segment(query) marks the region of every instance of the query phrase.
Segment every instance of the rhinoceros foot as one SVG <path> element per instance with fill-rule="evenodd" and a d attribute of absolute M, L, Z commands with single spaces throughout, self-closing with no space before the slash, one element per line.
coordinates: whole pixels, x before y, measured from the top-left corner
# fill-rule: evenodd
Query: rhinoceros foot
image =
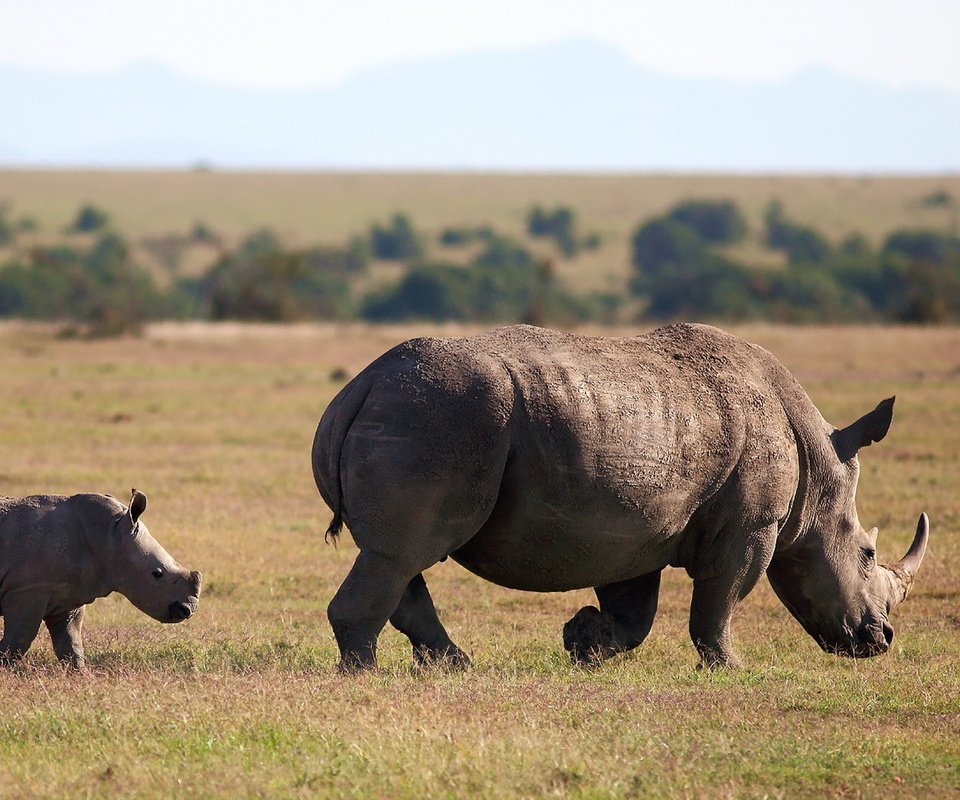
<path fill-rule="evenodd" d="M 582 607 L 564 626 L 563 631 L 564 647 L 569 653 L 574 664 L 586 667 L 597 667 L 605 660 L 623 651 L 616 637 L 614 617 L 592 606 Z"/>
<path fill-rule="evenodd" d="M 467 654 L 453 643 L 442 649 L 433 649 L 421 646 L 412 648 L 415 668 L 436 668 L 449 671 L 458 671 L 468 669 L 471 665 L 471 660 Z"/>
<path fill-rule="evenodd" d="M 377 669 L 376 647 L 375 645 L 356 649 L 342 649 L 340 661 L 336 665 L 337 671 L 342 675 L 354 675 Z"/>

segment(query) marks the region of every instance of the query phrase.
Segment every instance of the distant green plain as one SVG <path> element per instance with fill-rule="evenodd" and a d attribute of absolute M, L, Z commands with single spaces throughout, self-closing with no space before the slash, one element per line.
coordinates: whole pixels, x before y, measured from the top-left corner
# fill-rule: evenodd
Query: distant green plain
<path fill-rule="evenodd" d="M 447 561 L 427 573 L 442 619 L 476 664 L 466 673 L 411 672 L 408 645 L 393 629 L 383 631 L 380 673 L 346 678 L 335 674 L 336 649 L 323 610 L 356 554 L 347 535 L 337 549 L 322 542 L 329 516 L 311 480 L 309 453 L 315 422 L 341 384 L 330 376 L 339 367 L 353 374 L 390 345 L 415 334 L 459 334 L 464 328 L 167 324 L 150 327 L 143 337 L 91 342 L 60 339 L 53 327 L 0 323 L 0 492 L 11 495 L 95 490 L 123 496 L 133 484 L 151 497 L 145 520 L 174 556 L 206 576 L 199 614 L 180 627 L 155 624 L 118 596 L 96 602 L 88 613 L 86 640 L 90 672 L 82 677 L 62 673 L 42 635 L 24 666 L 0 670 L 0 797 L 575 797 L 956 797 L 960 789 L 960 334 L 957 328 L 798 328 L 755 326 L 735 330 L 779 355 L 831 422 L 848 422 L 893 393 L 899 398 L 888 439 L 863 452 L 859 511 L 865 526 L 879 525 L 881 561 L 901 556 L 921 510 L 932 517 L 931 547 L 911 597 L 893 616 L 896 638 L 886 657 L 856 662 L 823 654 L 779 603 L 764 580 L 735 616 L 734 633 L 744 671 L 700 672 L 686 630 L 691 583 L 681 571 L 668 569 L 654 631 L 641 648 L 590 673 L 571 667 L 560 641 L 561 624 L 593 597 L 589 591 L 544 595 L 514 592 L 484 582 Z M 192 194 L 176 207 L 177 186 L 221 182 L 217 201 L 236 211 L 222 185 L 253 186 L 265 176 L 157 175 L 154 197 L 94 192 L 46 198 L 51 225 L 87 196 L 143 225 L 164 207 L 168 226 L 185 226 L 206 207 Z M 330 185 L 381 180 L 393 190 L 375 208 L 345 196 L 342 224 L 356 225 L 398 206 L 434 226 L 447 221 L 438 195 L 401 202 L 402 177 L 290 176 L 291 194 L 314 197 L 301 211 L 301 235 L 337 230 L 321 211 L 334 207 Z M 621 186 L 620 232 L 642 213 L 625 193 L 631 179 L 553 179 L 559 187 L 591 187 L 593 201 Z M 267 197 L 245 196 L 252 224 L 283 218 Z M 571 201 L 572 195 L 540 194 L 537 185 L 515 194 L 511 214 L 537 199 Z M 205 219 L 225 227 L 230 214 L 211 200 Z M 504 201 L 485 196 L 480 181 L 471 201 L 491 210 Z M 900 204 L 929 187 L 919 183 L 896 195 Z M 16 205 L 38 214 L 21 192 Z M 449 191 L 457 178 L 437 178 Z"/>
<path fill-rule="evenodd" d="M 364 173 L 289 173 L 196 171 L 74 171 L 0 170 L 0 201 L 12 204 L 12 216 L 34 216 L 41 230 L 26 242 L 51 238 L 69 224 L 81 204 L 91 202 L 109 212 L 114 229 L 137 245 L 142 239 L 173 233 L 187 234 L 197 221 L 208 225 L 231 245 L 250 232 L 266 227 L 274 230 L 289 247 L 340 243 L 400 210 L 434 240 L 445 226 L 490 224 L 505 234 L 523 235 L 526 214 L 533 205 L 568 206 L 576 212 L 583 232 L 597 231 L 604 240 L 600 249 L 557 264 L 559 273 L 576 289 L 618 290 L 624 288 L 629 271 L 629 236 L 638 224 L 688 198 L 733 199 L 740 205 L 752 230 L 732 254 L 745 262 L 769 263 L 772 253 L 761 246 L 762 212 L 771 199 L 780 199 L 788 217 L 818 229 L 835 242 L 856 231 L 878 245 L 889 231 L 905 227 L 928 227 L 943 231 L 956 223 L 956 210 L 924 207 L 921 199 L 939 190 L 960 199 L 960 175 L 911 176 L 632 174 Z M 203 247 L 189 257 L 185 270 L 207 268 L 217 254 Z M 374 271 L 373 281 L 390 278 L 390 267 Z M 144 263 L 150 263 L 144 248 L 135 251 Z M 445 249 L 442 256 L 456 259 L 457 253 Z"/>

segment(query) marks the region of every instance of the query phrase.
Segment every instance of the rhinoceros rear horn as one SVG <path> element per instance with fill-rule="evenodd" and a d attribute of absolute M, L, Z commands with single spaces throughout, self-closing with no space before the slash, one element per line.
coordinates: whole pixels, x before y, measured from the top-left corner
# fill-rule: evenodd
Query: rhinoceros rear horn
<path fill-rule="evenodd" d="M 895 397 L 891 397 L 880 402 L 875 409 L 845 428 L 835 431 L 833 435 L 835 448 L 841 461 L 847 461 L 853 458 L 861 448 L 882 440 L 888 432 L 892 420 Z"/>

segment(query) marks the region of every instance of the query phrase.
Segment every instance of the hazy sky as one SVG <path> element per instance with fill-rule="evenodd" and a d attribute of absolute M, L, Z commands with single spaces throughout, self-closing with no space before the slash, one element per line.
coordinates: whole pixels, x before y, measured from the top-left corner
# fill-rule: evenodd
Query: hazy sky
<path fill-rule="evenodd" d="M 186 74 L 239 85 L 306 86 L 333 83 L 357 71 L 386 63 L 468 51 L 521 47 L 578 37 L 600 40 L 616 45 L 639 64 L 668 73 L 773 82 L 815 63 L 888 84 L 920 83 L 960 91 L 960 0 L 692 0 L 474 0 L 325 0 L 163 0 L 0 0 L 0 63 L 72 72 L 100 71 L 143 59 L 160 61 Z"/>

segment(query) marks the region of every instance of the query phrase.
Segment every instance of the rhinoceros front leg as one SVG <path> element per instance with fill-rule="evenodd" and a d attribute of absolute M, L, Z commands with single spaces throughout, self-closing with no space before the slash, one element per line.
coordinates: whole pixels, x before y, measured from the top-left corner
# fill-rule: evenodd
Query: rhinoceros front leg
<path fill-rule="evenodd" d="M 651 629 L 657 610 L 661 570 L 633 579 L 595 588 L 600 607 L 584 606 L 563 626 L 563 645 L 574 663 L 584 666 L 597 666 L 608 658 L 636 647 L 642 643 Z"/>
<path fill-rule="evenodd" d="M 46 608 L 46 598 L 30 592 L 8 593 L 3 599 L 4 632 L 0 644 L 0 663 L 9 663 L 19 660 L 27 651 L 36 637 Z"/>
<path fill-rule="evenodd" d="M 438 618 L 431 596 L 422 574 L 418 574 L 408 585 L 395 612 L 390 617 L 391 624 L 409 638 L 413 648 L 413 656 L 416 663 L 421 666 L 432 665 L 454 668 L 467 668 L 470 664 L 470 658 L 452 641 Z"/>
<path fill-rule="evenodd" d="M 84 669 L 85 661 L 82 639 L 82 627 L 85 611 L 85 605 L 75 609 L 51 615 L 44 619 L 50 634 L 54 651 L 58 659 L 67 666 L 78 671 Z"/>
<path fill-rule="evenodd" d="M 361 550 L 351 570 L 328 606 L 327 613 L 340 650 L 338 669 L 342 672 L 353 672 L 376 667 L 376 644 L 378 636 L 390 616 L 395 612 L 412 577 L 420 573 L 419 569 L 410 570 L 399 562 L 369 550 Z"/>
<path fill-rule="evenodd" d="M 740 536 L 719 537 L 726 545 L 721 555 L 708 565 L 694 569 L 688 568 L 688 572 L 694 580 L 689 626 L 691 638 L 701 658 L 701 666 L 709 668 L 740 667 L 741 661 L 734 652 L 730 628 L 732 616 L 736 606 L 754 587 L 769 565 L 773 555 L 776 541 L 776 525 L 759 531 L 745 532 Z"/>

